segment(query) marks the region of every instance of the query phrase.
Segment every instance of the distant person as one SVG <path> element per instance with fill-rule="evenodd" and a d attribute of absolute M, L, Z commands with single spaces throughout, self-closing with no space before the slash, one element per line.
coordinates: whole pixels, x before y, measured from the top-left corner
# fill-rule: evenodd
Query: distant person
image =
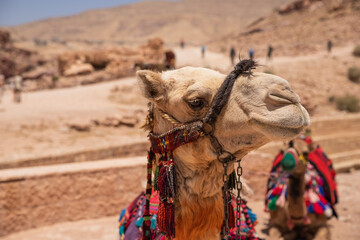
<path fill-rule="evenodd" d="M 234 65 L 234 61 L 236 53 L 235 48 L 233 47 L 231 47 L 230 52 L 230 56 L 232 65 Z"/>
<path fill-rule="evenodd" d="M 4 75 L 0 74 L 0 102 L 1 104 L 3 93 L 4 95 L 5 87 L 5 79 Z"/>
<path fill-rule="evenodd" d="M 249 57 L 252 61 L 254 58 L 254 50 L 255 49 L 251 48 L 249 50 Z"/>
<path fill-rule="evenodd" d="M 22 77 L 19 75 L 18 75 L 14 77 L 13 76 L 12 83 L 14 98 L 14 102 L 19 103 L 21 102 L 21 96 L 23 81 Z"/>
<path fill-rule="evenodd" d="M 328 40 L 327 43 L 327 49 L 329 54 L 330 54 L 333 46 L 333 44 L 331 40 Z"/>
<path fill-rule="evenodd" d="M 185 47 L 185 43 L 184 39 L 181 39 L 180 43 L 180 47 L 183 49 Z"/>
<path fill-rule="evenodd" d="M 272 53 L 274 49 L 272 46 L 272 45 L 269 44 L 267 53 L 267 57 L 268 61 L 270 61 L 272 56 Z"/>
<path fill-rule="evenodd" d="M 206 57 L 205 56 L 206 46 L 204 45 L 203 44 L 201 48 L 202 58 Z"/>

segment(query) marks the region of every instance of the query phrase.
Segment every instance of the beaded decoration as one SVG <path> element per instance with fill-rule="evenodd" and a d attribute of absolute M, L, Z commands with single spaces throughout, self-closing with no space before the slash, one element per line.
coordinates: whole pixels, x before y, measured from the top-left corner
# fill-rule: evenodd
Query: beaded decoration
<path fill-rule="evenodd" d="M 203 135 L 201 128 L 202 122 L 198 121 L 191 124 L 181 125 L 166 133 L 160 135 L 156 135 L 150 132 L 149 137 L 151 144 L 150 150 L 148 154 L 147 175 L 146 201 L 143 226 L 143 240 L 151 240 L 151 232 L 150 228 L 151 224 L 150 203 L 152 188 L 159 193 L 159 204 L 157 216 L 158 228 L 160 231 L 165 233 L 168 239 L 171 239 L 175 237 L 175 205 L 174 205 L 176 194 L 176 174 L 173 155 L 173 151 L 177 148 L 185 144 L 190 143 L 195 141 Z M 155 154 L 160 154 L 154 176 L 154 184 L 152 184 L 152 174 L 153 164 L 155 164 Z"/>
<path fill-rule="evenodd" d="M 146 199 L 144 191 L 125 209 L 121 211 L 119 219 L 119 230 L 120 240 L 138 240 L 143 239 L 143 231 L 142 227 L 144 222 L 144 218 L 143 216 Z M 241 240 L 260 240 L 254 228 L 258 222 L 256 216 L 248 206 L 246 201 L 242 199 L 241 204 L 242 211 L 241 212 Z M 150 204 L 150 214 L 152 215 L 150 220 L 151 238 L 153 240 L 166 240 L 166 234 L 159 229 L 158 220 L 159 204 L 159 192 L 153 190 L 151 195 Z M 229 234 L 229 240 L 240 240 L 236 235 L 235 217 L 236 213 L 236 200 L 233 195 L 230 200 L 229 207 L 231 213 L 229 218 L 231 227 Z"/>

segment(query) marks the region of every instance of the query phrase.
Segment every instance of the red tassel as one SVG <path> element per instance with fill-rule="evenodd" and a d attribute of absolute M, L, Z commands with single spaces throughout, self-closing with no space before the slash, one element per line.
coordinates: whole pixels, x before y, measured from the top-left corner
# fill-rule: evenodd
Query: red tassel
<path fill-rule="evenodd" d="M 229 214 L 229 224 L 228 222 L 230 229 L 235 227 L 235 216 L 233 207 L 231 203 L 228 204 Z"/>
<path fill-rule="evenodd" d="M 165 205 L 166 203 L 162 201 L 160 201 L 158 211 L 158 227 L 160 231 L 165 232 L 166 230 L 165 218 L 166 216 L 165 217 L 166 212 Z"/>
<path fill-rule="evenodd" d="M 166 171 L 166 167 L 162 167 L 160 170 L 158 180 L 158 184 L 157 188 L 159 192 L 160 200 L 160 201 L 165 199 L 166 197 L 166 184 L 167 178 Z"/>
<path fill-rule="evenodd" d="M 174 204 L 172 203 L 167 203 L 166 206 L 166 231 L 167 237 L 171 239 L 175 237 L 175 223 L 174 208 Z"/>

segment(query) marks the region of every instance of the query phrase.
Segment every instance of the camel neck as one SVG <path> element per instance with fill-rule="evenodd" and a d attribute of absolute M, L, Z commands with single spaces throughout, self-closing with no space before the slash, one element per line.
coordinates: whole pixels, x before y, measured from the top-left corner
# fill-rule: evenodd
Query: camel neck
<path fill-rule="evenodd" d="M 300 218 L 305 216 L 306 211 L 304 202 L 304 198 L 303 198 L 305 190 L 305 172 L 303 172 L 303 173 L 295 175 L 291 175 L 289 179 L 288 188 L 288 200 L 289 204 L 288 206 L 288 210 L 290 217 L 295 218 Z"/>
<path fill-rule="evenodd" d="M 219 235 L 224 216 L 223 209 L 223 202 L 221 189 L 223 184 L 222 179 L 223 170 L 221 164 L 216 160 L 204 165 L 196 167 L 190 166 L 182 161 L 176 160 L 175 159 L 177 172 L 178 196 L 176 203 L 176 239 L 217 239 Z"/>

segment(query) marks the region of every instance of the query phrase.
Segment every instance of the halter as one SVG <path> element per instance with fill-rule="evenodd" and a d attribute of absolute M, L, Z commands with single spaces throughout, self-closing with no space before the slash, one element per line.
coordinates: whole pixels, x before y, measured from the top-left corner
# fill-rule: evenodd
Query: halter
<path fill-rule="evenodd" d="M 150 199 L 153 189 L 159 192 L 158 229 L 165 233 L 168 239 L 175 238 L 175 208 L 174 204 L 176 195 L 176 173 L 174 164 L 173 151 L 180 146 L 196 141 L 201 137 L 209 137 L 212 146 L 217 156 L 218 161 L 222 163 L 224 169 L 223 178 L 223 186 L 222 190 L 224 205 L 224 222 L 222 232 L 223 239 L 229 239 L 229 235 L 230 227 L 237 227 L 236 236 L 240 240 L 240 211 L 242 203 L 240 192 L 242 188 L 242 184 L 240 180 L 242 173 L 240 162 L 231 152 L 227 151 L 214 135 L 215 125 L 217 119 L 223 108 L 227 103 L 236 79 L 241 75 L 251 75 L 251 69 L 255 69 L 257 64 L 252 60 L 242 60 L 237 64 L 232 72 L 227 76 L 216 94 L 206 115 L 203 119 L 186 123 L 182 123 L 163 111 L 160 111 L 160 116 L 177 126 L 169 131 L 161 134 L 155 134 L 151 131 L 149 134 L 149 138 L 151 145 L 148 155 L 147 172 L 146 202 L 144 215 L 143 230 L 143 240 L 151 240 L 151 232 L 150 227 L 151 223 L 150 204 Z M 233 219 L 234 214 L 232 212 L 230 191 L 235 188 L 237 189 L 236 204 L 236 219 Z M 235 172 L 229 174 L 227 171 L 228 163 L 238 161 L 237 174 L 237 179 Z M 160 154 L 161 156 L 158 160 L 158 165 L 155 170 L 154 179 L 154 186 L 152 183 L 152 172 L 153 164 L 156 161 L 155 154 Z M 147 120 L 150 125 L 153 125 L 153 110 L 154 106 L 150 105 Z"/>

